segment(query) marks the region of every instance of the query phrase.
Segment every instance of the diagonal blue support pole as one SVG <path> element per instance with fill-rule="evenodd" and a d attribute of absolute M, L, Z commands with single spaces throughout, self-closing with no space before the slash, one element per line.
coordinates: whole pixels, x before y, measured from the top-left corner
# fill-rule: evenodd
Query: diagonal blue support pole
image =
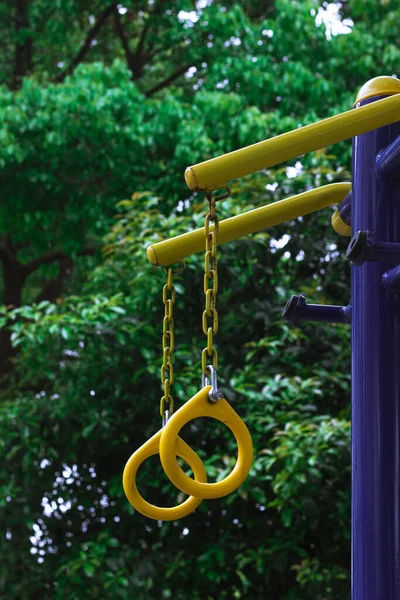
<path fill-rule="evenodd" d="M 393 299 L 393 291 L 388 290 L 382 283 L 383 274 L 393 268 L 393 263 L 379 262 L 371 255 L 362 265 L 352 267 L 352 600 L 400 600 L 400 422 L 399 415 L 400 393 L 400 319 L 398 305 Z M 371 232 L 375 243 L 400 243 L 400 183 L 396 182 L 386 160 L 378 176 L 375 168 L 377 156 L 400 136 L 400 122 L 356 137 L 353 141 L 352 231 Z M 387 78 L 377 78 L 362 88 L 355 108 L 385 97 L 385 87 L 379 88 L 379 81 Z M 397 156 L 397 143 L 384 158 Z M 384 178 L 385 172 L 391 173 L 390 181 Z"/>
<path fill-rule="evenodd" d="M 400 181 L 400 135 L 386 148 L 378 154 L 376 161 L 376 171 L 378 176 L 384 179 L 394 181 Z"/>

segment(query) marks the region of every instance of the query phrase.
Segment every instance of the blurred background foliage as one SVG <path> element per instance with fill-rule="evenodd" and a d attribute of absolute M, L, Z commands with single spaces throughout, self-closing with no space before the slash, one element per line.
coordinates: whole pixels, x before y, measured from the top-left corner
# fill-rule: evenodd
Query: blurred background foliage
<path fill-rule="evenodd" d="M 227 397 L 246 420 L 255 442 L 255 459 L 250 476 L 237 492 L 221 500 L 203 502 L 197 511 L 182 522 L 156 523 L 133 511 L 122 493 L 121 474 L 128 456 L 159 428 L 162 302 L 160 293 L 166 276 L 147 262 L 145 248 L 152 242 L 200 227 L 206 208 L 203 196 L 189 193 L 182 176 L 186 166 L 351 108 L 357 89 L 372 76 L 398 73 L 400 1 L 349 0 L 339 3 L 314 0 L 270 0 L 266 2 L 132 0 L 119 4 L 104 0 L 17 0 L 0 4 L 1 57 L 0 62 L 0 219 L 1 307 L 0 312 L 1 436 L 1 538 L 0 595 L 8 599 L 165 599 L 342 600 L 349 597 L 350 522 L 349 327 L 306 324 L 288 327 L 280 314 L 291 293 L 302 292 L 312 302 L 347 304 L 349 300 L 349 267 L 342 254 L 347 242 L 332 232 L 329 209 L 221 247 L 218 345 L 221 357 L 220 377 Z M 222 219 L 326 183 L 350 180 L 351 146 L 347 141 L 233 183 L 232 197 L 218 206 Z M 185 271 L 177 276 L 176 337 L 174 397 L 178 406 L 199 389 L 201 369 L 202 256 L 189 257 Z M 221 478 L 234 463 L 235 445 L 229 434 L 215 423 L 195 422 L 183 435 L 205 460 L 211 478 Z M 149 500 L 166 506 L 182 501 L 182 495 L 170 486 L 154 458 L 140 469 L 140 488 Z"/>

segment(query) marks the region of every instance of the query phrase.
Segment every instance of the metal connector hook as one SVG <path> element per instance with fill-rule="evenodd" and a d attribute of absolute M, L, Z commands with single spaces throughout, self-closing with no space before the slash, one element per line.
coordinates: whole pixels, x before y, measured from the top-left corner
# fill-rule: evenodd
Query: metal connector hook
<path fill-rule="evenodd" d="M 162 418 L 162 429 L 166 425 L 171 415 L 169 410 L 165 410 L 165 411 Z"/>
<path fill-rule="evenodd" d="M 223 399 L 224 395 L 222 390 L 218 388 L 217 379 L 217 372 L 214 366 L 208 364 L 206 368 L 210 371 L 211 377 L 210 376 L 211 384 L 211 389 L 208 394 L 208 398 L 211 403 L 215 403 L 219 400 Z M 202 387 L 210 385 L 208 376 L 203 372 L 202 375 Z"/>

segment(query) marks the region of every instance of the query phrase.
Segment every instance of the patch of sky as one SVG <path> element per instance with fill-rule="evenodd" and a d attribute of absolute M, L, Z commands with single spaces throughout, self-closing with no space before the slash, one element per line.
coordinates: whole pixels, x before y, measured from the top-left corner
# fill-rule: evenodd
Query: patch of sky
<path fill-rule="evenodd" d="M 313 8 L 310 15 L 315 16 L 315 24 L 318 28 L 323 24 L 326 29 L 326 37 L 329 41 L 333 36 L 349 34 L 352 30 L 354 23 L 350 18 L 342 19 L 340 14 L 340 10 L 343 5 L 339 2 L 324 2 L 323 6 L 319 8 L 317 13 Z"/>
<path fill-rule="evenodd" d="M 218 82 L 216 85 L 217 90 L 218 89 L 222 89 L 228 85 L 229 84 L 229 80 L 228 79 L 224 79 L 222 82 Z"/>
<path fill-rule="evenodd" d="M 334 243 L 330 243 L 326 248 L 328 252 L 322 260 L 323 261 L 328 262 L 338 257 L 340 253 L 339 253 L 337 245 Z"/>
<path fill-rule="evenodd" d="M 185 77 L 190 78 L 192 78 L 195 74 L 197 72 L 197 68 L 195 66 L 191 66 L 186 72 L 185 75 Z"/>
<path fill-rule="evenodd" d="M 290 235 L 286 234 L 285 234 L 279 239 L 271 239 L 270 242 L 270 248 L 272 253 L 275 253 L 277 249 L 281 249 L 285 247 L 290 240 L 291 239 Z"/>
<path fill-rule="evenodd" d="M 200 18 L 196 11 L 188 11 L 180 10 L 177 16 L 180 23 L 184 23 L 188 26 L 193 26 L 198 20 Z"/>
<path fill-rule="evenodd" d="M 224 42 L 224 46 L 226 47 L 231 46 L 240 46 L 242 43 L 241 39 L 237 37 L 233 36 L 231 36 L 228 40 Z"/>
<path fill-rule="evenodd" d="M 288 166 L 286 169 L 286 175 L 289 179 L 294 178 L 301 174 L 303 171 L 303 166 L 301 162 L 297 161 L 294 166 Z"/>

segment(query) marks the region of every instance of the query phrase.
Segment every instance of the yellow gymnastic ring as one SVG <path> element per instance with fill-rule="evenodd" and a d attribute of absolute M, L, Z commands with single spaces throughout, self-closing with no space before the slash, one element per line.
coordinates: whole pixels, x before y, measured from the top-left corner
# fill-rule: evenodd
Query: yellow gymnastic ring
<path fill-rule="evenodd" d="M 212 386 L 207 385 L 202 389 L 171 416 L 168 422 L 161 432 L 160 449 L 160 459 L 165 472 L 173 484 L 182 491 L 193 496 L 204 499 L 213 499 L 227 495 L 239 487 L 246 478 L 251 467 L 253 455 L 253 448 L 251 436 L 246 426 L 239 416 L 224 398 L 212 404 L 208 398 L 208 393 Z M 191 420 L 199 417 L 212 417 L 224 423 L 232 432 L 236 439 L 238 447 L 238 453 L 236 465 L 232 471 L 224 480 L 214 483 L 207 483 L 195 481 L 187 476 L 180 467 L 176 459 L 178 435 L 182 427 Z"/>
<path fill-rule="evenodd" d="M 123 487 L 127 498 L 132 506 L 139 512 L 147 517 L 157 520 L 166 521 L 179 519 L 188 515 L 200 504 L 201 498 L 190 497 L 180 505 L 173 507 L 161 507 L 155 506 L 149 503 L 142 497 L 137 488 L 136 479 L 138 469 L 143 462 L 148 458 L 159 453 L 160 437 L 163 430 L 160 430 L 142 446 L 132 454 L 126 464 L 123 474 Z M 175 450 L 178 456 L 182 458 L 189 464 L 193 471 L 195 479 L 203 482 L 207 481 L 207 476 L 203 463 L 194 451 L 179 437 L 176 441 Z"/>

